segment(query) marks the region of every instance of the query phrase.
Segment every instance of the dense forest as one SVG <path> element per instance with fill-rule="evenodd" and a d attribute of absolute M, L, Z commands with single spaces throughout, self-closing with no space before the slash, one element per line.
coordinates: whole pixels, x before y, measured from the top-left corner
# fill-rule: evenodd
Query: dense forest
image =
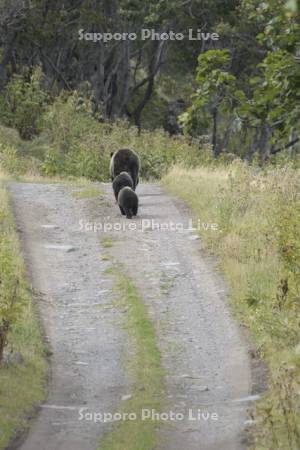
<path fill-rule="evenodd" d="M 213 1 L 197 0 L 145 1 L 117 0 L 51 1 L 1 0 L 0 5 L 0 65 L 1 119 L 4 124 L 17 127 L 22 138 L 33 139 L 41 130 L 40 115 L 51 108 L 59 96 L 78 95 L 76 109 L 88 105 L 89 112 L 97 122 L 123 121 L 143 129 L 163 128 L 172 135 L 185 134 L 200 142 L 211 143 L 215 159 L 222 154 L 237 155 L 250 161 L 256 156 L 262 162 L 283 151 L 288 159 L 295 159 L 298 146 L 300 84 L 299 13 L 296 0 L 271 0 L 263 2 L 259 0 L 241 0 Z"/>

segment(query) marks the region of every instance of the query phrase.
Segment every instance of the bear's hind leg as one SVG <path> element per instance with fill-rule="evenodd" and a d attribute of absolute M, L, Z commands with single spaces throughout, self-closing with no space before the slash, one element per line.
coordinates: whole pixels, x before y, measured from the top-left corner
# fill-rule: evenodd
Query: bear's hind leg
<path fill-rule="evenodd" d="M 125 211 L 122 207 L 122 206 L 119 205 L 120 210 L 122 215 L 126 215 Z"/>

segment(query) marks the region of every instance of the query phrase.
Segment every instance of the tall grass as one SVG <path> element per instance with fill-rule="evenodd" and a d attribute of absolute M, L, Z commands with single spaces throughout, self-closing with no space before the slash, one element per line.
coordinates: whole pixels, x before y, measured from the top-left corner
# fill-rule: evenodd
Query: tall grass
<path fill-rule="evenodd" d="M 241 322 L 250 328 L 254 340 L 261 355 L 268 362 L 270 370 L 270 382 L 269 391 L 258 404 L 256 416 L 257 422 L 256 449 L 300 449 L 299 397 L 300 381 L 300 262 L 299 254 L 300 246 L 300 201 L 299 192 L 300 182 L 299 171 L 288 168 L 261 171 L 236 162 L 226 168 L 199 168 L 189 170 L 176 166 L 163 178 L 163 183 L 171 193 L 182 198 L 191 207 L 196 219 L 200 218 L 202 222 L 215 222 L 219 224 L 218 231 L 200 231 L 208 250 L 219 256 L 220 266 L 230 286 L 232 302 Z"/>
<path fill-rule="evenodd" d="M 44 397 L 45 393 L 44 387 L 47 368 L 45 357 L 45 350 L 37 320 L 35 308 L 33 306 L 30 290 L 24 274 L 24 267 L 17 237 L 14 228 L 6 191 L 0 180 L 0 334 L 3 339 L 5 354 L 0 366 L 0 449 L 6 448 L 11 439 L 15 437 L 16 433 L 27 427 L 27 417 L 34 407 L 38 405 Z"/>

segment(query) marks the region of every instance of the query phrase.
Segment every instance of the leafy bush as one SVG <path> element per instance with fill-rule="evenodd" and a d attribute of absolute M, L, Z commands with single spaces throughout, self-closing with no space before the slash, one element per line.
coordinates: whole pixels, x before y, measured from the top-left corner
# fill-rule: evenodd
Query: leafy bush
<path fill-rule="evenodd" d="M 12 128 L 6 127 L 0 124 L 0 142 L 3 147 L 6 146 L 12 146 L 18 149 L 23 146 L 22 145 L 22 141 L 17 130 Z"/>
<path fill-rule="evenodd" d="M 43 134 L 47 135 L 49 147 L 45 154 L 43 165 L 44 173 L 48 175 L 64 175 L 83 176 L 91 179 L 104 181 L 109 179 L 109 169 L 110 153 L 124 147 L 132 148 L 140 155 L 142 163 L 141 175 L 145 179 L 160 178 L 174 163 L 182 163 L 189 167 L 198 163 L 208 157 L 209 147 L 200 150 L 197 143 L 183 137 L 171 137 L 162 130 L 149 131 L 145 130 L 139 134 L 136 128 L 123 121 L 119 121 L 115 123 L 100 123 L 92 116 L 89 102 L 81 98 L 76 92 L 71 95 L 61 94 L 52 105 L 48 107 L 42 119 Z"/>
<path fill-rule="evenodd" d="M 43 75 L 40 67 L 37 67 L 31 74 L 27 73 L 23 75 L 15 75 L 6 87 L 3 95 L 0 100 L 0 119 L 7 126 L 16 128 L 19 132 L 21 137 L 25 139 L 30 139 L 38 133 L 40 129 L 40 121 L 41 115 L 44 110 L 47 99 L 47 95 L 42 88 L 42 79 Z"/>
<path fill-rule="evenodd" d="M 22 163 L 22 159 L 19 156 L 17 151 L 14 147 L 10 146 L 4 146 L 0 144 L 0 158 L 1 166 L 10 174 L 15 175 L 19 175 L 22 171 L 24 167 Z"/>
<path fill-rule="evenodd" d="M 48 150 L 45 155 L 44 161 L 42 165 L 42 170 L 45 176 L 55 176 L 59 174 L 64 173 L 64 158 L 62 154 L 57 150 L 53 149 Z"/>
<path fill-rule="evenodd" d="M 16 177 L 27 174 L 28 175 L 40 175 L 42 171 L 42 164 L 38 159 L 31 156 L 25 157 L 21 155 L 21 151 L 16 149 L 14 146 L 0 144 L 0 163 L 5 172 Z"/>

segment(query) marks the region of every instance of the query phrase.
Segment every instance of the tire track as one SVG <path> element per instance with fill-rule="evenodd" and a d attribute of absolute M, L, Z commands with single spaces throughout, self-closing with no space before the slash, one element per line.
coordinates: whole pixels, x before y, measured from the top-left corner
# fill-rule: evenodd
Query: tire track
<path fill-rule="evenodd" d="M 251 375 L 247 344 L 242 337 L 238 326 L 232 319 L 226 298 L 226 288 L 221 278 L 213 269 L 213 262 L 202 255 L 201 244 L 194 231 L 186 231 L 189 227 L 188 213 L 178 201 L 171 200 L 158 185 L 140 185 L 137 190 L 141 203 L 139 215 L 132 223 L 136 223 L 136 229 L 141 231 L 130 231 L 128 222 L 118 214 L 118 210 L 107 209 L 106 213 L 115 228 L 122 227 L 122 231 L 114 231 L 112 235 L 115 243 L 111 250 L 112 256 L 123 264 L 144 298 L 156 327 L 163 364 L 167 374 L 167 390 L 166 395 L 169 406 L 167 412 L 180 413 L 185 419 L 165 422 L 161 428 L 160 437 L 161 445 L 159 450 L 180 450 L 184 448 L 191 450 L 239 450 L 243 448 L 242 435 L 247 415 L 248 401 L 251 401 Z M 104 210 L 100 216 L 94 215 L 94 220 L 102 223 Z M 111 189 L 108 185 L 106 194 L 112 199 Z M 175 224 L 185 232 L 174 231 Z"/>
<path fill-rule="evenodd" d="M 116 324 L 121 313 L 112 305 L 111 291 L 112 287 L 110 278 L 104 274 L 108 264 L 100 260 L 100 244 L 96 235 L 79 232 L 78 220 L 85 214 L 84 208 L 86 203 L 77 200 L 70 195 L 69 189 L 59 185 L 27 184 L 12 183 L 10 189 L 17 225 L 20 230 L 27 267 L 29 271 L 33 287 L 39 299 L 39 310 L 52 353 L 48 401 L 41 406 L 40 412 L 19 449 L 24 450 L 96 450 L 99 437 L 109 425 L 80 419 L 79 411 L 84 408 L 84 412 L 113 411 L 127 390 L 121 364 L 121 356 L 124 339 L 123 332 Z"/>

